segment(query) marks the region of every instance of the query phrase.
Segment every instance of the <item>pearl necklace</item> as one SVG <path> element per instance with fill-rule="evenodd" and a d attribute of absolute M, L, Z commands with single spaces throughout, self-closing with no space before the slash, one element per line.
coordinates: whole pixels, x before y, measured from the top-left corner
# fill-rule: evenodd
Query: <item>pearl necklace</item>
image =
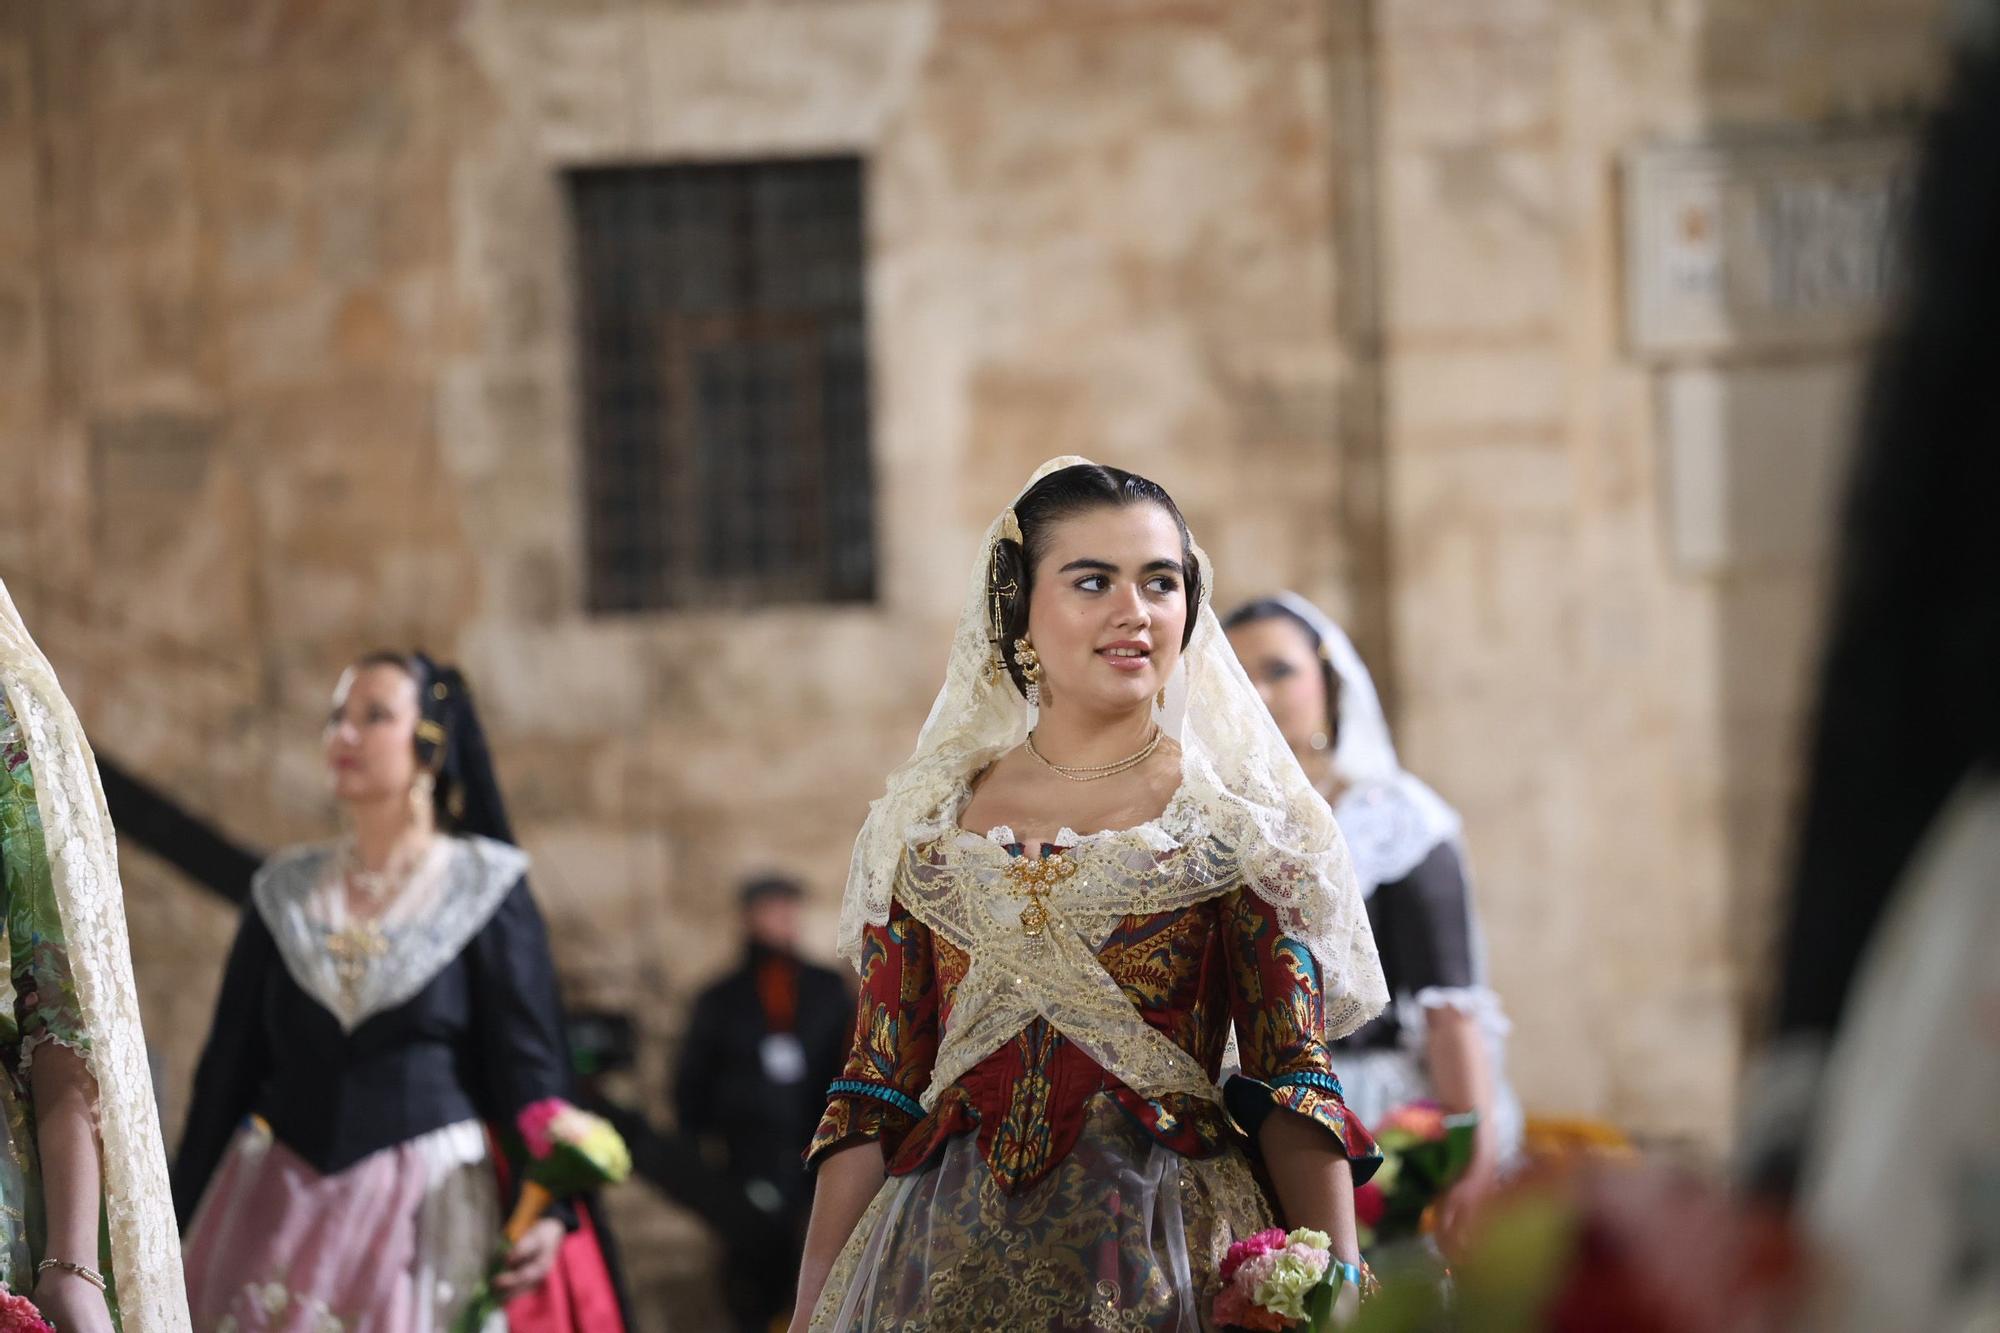
<path fill-rule="evenodd" d="M 1105 765 L 1093 766 L 1069 766 L 1056 764 L 1042 755 L 1036 747 L 1032 732 L 1026 737 L 1025 749 L 1034 759 L 1060 776 L 1075 782 L 1089 782 L 1113 776 L 1137 766 L 1152 755 L 1164 739 L 1164 731 L 1156 725 L 1149 741 L 1135 753 Z"/>
<path fill-rule="evenodd" d="M 429 853 L 431 842 L 427 839 L 413 850 L 393 859 L 379 871 L 367 869 L 361 862 L 354 839 L 342 839 L 338 852 L 340 874 L 346 885 L 356 893 L 370 915 L 378 915 L 401 894 Z"/>
<path fill-rule="evenodd" d="M 343 926 L 330 932 L 325 943 L 344 991 L 350 1000 L 358 993 L 375 961 L 388 954 L 388 940 L 379 918 L 407 886 L 429 851 L 428 841 L 413 854 L 394 860 L 381 871 L 370 871 L 361 864 L 352 838 L 343 840 L 337 853 L 341 881 L 362 899 L 367 909 L 367 915 L 350 914 L 342 905 Z"/>

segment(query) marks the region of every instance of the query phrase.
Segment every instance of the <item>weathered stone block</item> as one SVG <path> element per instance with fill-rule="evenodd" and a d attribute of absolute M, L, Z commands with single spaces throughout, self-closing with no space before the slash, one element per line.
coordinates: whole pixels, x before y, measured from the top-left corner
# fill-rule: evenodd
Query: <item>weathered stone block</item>
<path fill-rule="evenodd" d="M 95 422 L 90 433 L 97 541 L 104 560 L 114 568 L 154 559 L 180 534 L 188 513 L 202 495 L 220 440 L 216 421 L 208 418 L 163 413 Z"/>

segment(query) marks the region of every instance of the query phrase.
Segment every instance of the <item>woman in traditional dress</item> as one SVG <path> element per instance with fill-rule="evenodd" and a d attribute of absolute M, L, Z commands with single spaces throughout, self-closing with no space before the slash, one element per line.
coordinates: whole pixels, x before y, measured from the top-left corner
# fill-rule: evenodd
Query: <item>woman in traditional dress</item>
<path fill-rule="evenodd" d="M 326 760 L 351 833 L 336 841 L 283 850 L 258 872 L 226 970 L 175 1170 L 175 1198 L 187 1223 L 186 1260 L 190 1303 L 199 1333 L 259 1330 L 442 1333 L 459 1316 L 480 1280 L 502 1227 L 501 1166 L 491 1155 L 489 1130 L 510 1148 L 503 1174 L 519 1181 L 517 1114 L 532 1102 L 568 1095 L 569 1063 L 550 948 L 504 811 L 470 693 L 461 674 L 419 655 L 370 654 L 342 675 L 325 734 Z M 568 1235 L 578 1218 L 562 1209 L 536 1223 L 509 1252 L 498 1289 L 515 1298 L 506 1323 L 597 1332 L 623 1327 L 591 1236 Z M 545 1283 L 562 1254 L 568 1284 Z"/>
<path fill-rule="evenodd" d="M 1169 495 L 1147 479 L 1072 458 L 1047 464 L 991 528 L 977 559 L 944 685 L 911 758 L 892 775 L 857 841 L 842 914 L 840 950 L 860 970 L 863 992 L 850 1056 L 809 1154 L 818 1178 L 795 1329 L 1211 1329 L 1219 1263 L 1228 1244 L 1279 1220 L 1328 1232 L 1337 1261 L 1357 1263 L 1351 1192 L 1379 1161 L 1367 1132 L 1344 1108 L 1328 1042 L 1371 1018 L 1387 997 L 1339 830 L 1257 699 L 1207 605 L 1207 565 Z M 1245 1074 L 1224 1093 L 1214 1084 L 1233 1021 Z"/>
<path fill-rule="evenodd" d="M 1473 1163 L 1443 1205 L 1440 1219 L 1449 1237 L 1520 1145 L 1521 1111 L 1505 1080 L 1501 1059 L 1507 1023 L 1497 997 L 1486 982 L 1483 948 L 1460 845 L 1461 819 L 1431 788 L 1401 767 L 1372 678 L 1347 635 L 1326 614 L 1295 594 L 1285 593 L 1242 606 L 1225 620 L 1230 641 L 1303 769 L 1334 808 L 1361 887 L 1392 1000 L 1387 1011 L 1336 1046 L 1348 1104 L 1365 1122 L 1375 1123 L 1396 1106 L 1421 1098 L 1480 1115 Z"/>
<path fill-rule="evenodd" d="M 0 583 L 0 867 L 14 998 L 0 1032 L 0 1275 L 11 1292 L 28 1296 L 65 1333 L 173 1333 L 188 1327 L 163 1150 L 132 980 L 115 844 L 90 747 L 55 677 Z"/>

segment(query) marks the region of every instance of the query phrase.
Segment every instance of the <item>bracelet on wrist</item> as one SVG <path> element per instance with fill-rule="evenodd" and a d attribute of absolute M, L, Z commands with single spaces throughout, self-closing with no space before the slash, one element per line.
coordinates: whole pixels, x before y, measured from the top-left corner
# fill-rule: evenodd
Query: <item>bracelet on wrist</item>
<path fill-rule="evenodd" d="M 1335 1259 L 1330 1261 L 1331 1271 L 1340 1281 L 1342 1286 L 1353 1286 L 1362 1300 L 1373 1298 L 1380 1291 L 1380 1284 L 1365 1260 L 1357 1265 Z"/>
<path fill-rule="evenodd" d="M 47 1258 L 39 1262 L 36 1268 L 37 1277 L 51 1270 L 66 1272 L 81 1278 L 101 1292 L 106 1291 L 106 1280 L 97 1270 L 82 1264 L 54 1258 Z"/>

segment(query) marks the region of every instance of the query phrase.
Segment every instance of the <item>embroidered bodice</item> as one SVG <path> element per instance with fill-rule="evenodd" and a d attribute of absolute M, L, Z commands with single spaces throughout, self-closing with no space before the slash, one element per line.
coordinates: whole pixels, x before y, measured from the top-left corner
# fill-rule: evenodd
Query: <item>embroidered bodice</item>
<path fill-rule="evenodd" d="M 920 1168 L 952 1135 L 974 1131 L 993 1176 L 1011 1190 L 1043 1177 L 1073 1147 L 1091 1097 L 1109 1093 L 1158 1141 L 1189 1156 L 1219 1152 L 1233 1131 L 1216 1082 L 1233 1023 L 1245 1073 L 1229 1103 L 1252 1119 L 1274 1105 L 1304 1113 L 1335 1135 L 1363 1175 L 1375 1160 L 1371 1139 L 1344 1111 L 1326 1041 L 1320 968 L 1309 951 L 1287 936 L 1269 899 L 1244 888 L 1229 845 L 1198 830 L 1173 829 L 1170 815 L 1133 829 L 1080 837 L 1066 830 L 1033 854 L 1003 828 L 981 837 L 949 825 L 907 850 L 888 921 L 864 932 L 861 1003 L 849 1057 L 808 1156 L 815 1158 L 864 1136 L 883 1141 L 892 1174 Z"/>

